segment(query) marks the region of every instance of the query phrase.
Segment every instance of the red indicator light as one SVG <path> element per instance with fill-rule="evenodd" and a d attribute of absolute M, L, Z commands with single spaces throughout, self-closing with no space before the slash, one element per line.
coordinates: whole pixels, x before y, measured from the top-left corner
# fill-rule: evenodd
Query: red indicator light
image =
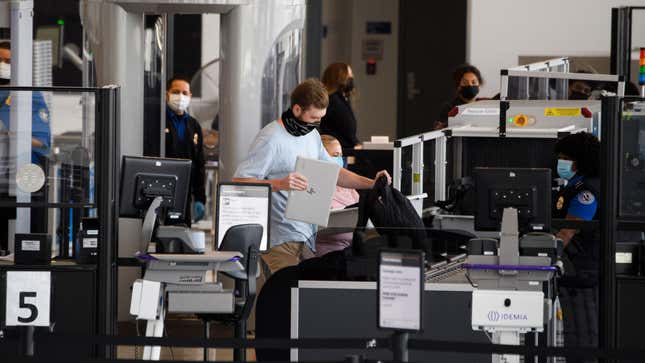
<path fill-rule="evenodd" d="M 582 114 L 585 118 L 592 118 L 593 114 L 592 113 L 588 108 L 584 107 L 580 109 Z"/>

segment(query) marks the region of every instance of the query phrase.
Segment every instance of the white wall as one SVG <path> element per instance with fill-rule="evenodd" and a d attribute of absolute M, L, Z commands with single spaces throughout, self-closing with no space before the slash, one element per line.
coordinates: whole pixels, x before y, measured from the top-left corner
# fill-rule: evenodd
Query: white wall
<path fill-rule="evenodd" d="M 327 37 L 323 39 L 321 56 L 323 70 L 328 65 L 334 62 L 346 62 L 352 66 L 357 86 L 358 96 L 353 104 L 358 123 L 358 136 L 361 141 L 369 140 L 371 135 L 386 135 L 393 139 L 396 134 L 397 99 L 398 49 L 398 28 L 399 0 L 324 0 L 323 5 L 323 25 L 327 26 Z M 362 58 L 362 39 L 384 39 L 384 54 L 383 59 L 377 62 L 377 71 L 375 75 L 367 76 L 365 62 Z M 367 21 L 387 21 L 391 22 L 392 33 L 388 35 L 380 35 L 366 34 L 366 25 Z"/>
<path fill-rule="evenodd" d="M 481 95 L 490 97 L 499 91 L 499 69 L 517 65 L 518 55 L 583 56 L 609 56 L 611 40 L 611 8 L 621 6 L 643 6 L 645 2 L 641 0 L 543 0 L 539 1 L 529 0 L 469 0 L 467 54 L 468 61 L 478 67 L 487 83 L 482 88 Z"/>

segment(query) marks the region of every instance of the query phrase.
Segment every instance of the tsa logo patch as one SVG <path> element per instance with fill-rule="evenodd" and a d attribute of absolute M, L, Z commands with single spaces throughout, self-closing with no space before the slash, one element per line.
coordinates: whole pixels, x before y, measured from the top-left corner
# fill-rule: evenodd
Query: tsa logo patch
<path fill-rule="evenodd" d="M 581 204 L 586 205 L 590 205 L 595 201 L 595 197 L 594 196 L 591 192 L 587 191 L 584 191 L 578 194 L 578 200 Z"/>
<path fill-rule="evenodd" d="M 45 123 L 47 123 L 49 120 L 49 114 L 45 108 L 41 108 L 38 112 L 38 114 L 41 120 Z"/>

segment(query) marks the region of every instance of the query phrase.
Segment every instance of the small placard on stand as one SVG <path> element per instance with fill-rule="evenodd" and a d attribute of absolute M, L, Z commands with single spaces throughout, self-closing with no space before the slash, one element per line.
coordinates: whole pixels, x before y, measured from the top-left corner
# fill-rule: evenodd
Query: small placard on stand
<path fill-rule="evenodd" d="M 407 345 L 409 332 L 417 332 L 422 331 L 422 305 L 424 285 L 424 253 L 420 251 L 406 250 L 382 250 L 379 255 L 379 268 L 377 289 L 378 303 L 378 328 L 393 330 L 392 344 L 395 361 L 408 362 L 408 352 Z"/>

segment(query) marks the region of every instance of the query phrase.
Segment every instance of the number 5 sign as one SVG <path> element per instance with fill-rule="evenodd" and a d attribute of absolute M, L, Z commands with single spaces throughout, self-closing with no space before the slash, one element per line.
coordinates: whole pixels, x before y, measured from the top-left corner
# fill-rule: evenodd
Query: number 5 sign
<path fill-rule="evenodd" d="M 6 326 L 50 326 L 50 301 L 51 279 L 51 272 L 47 271 L 7 271 L 7 278 L 6 305 Z"/>

